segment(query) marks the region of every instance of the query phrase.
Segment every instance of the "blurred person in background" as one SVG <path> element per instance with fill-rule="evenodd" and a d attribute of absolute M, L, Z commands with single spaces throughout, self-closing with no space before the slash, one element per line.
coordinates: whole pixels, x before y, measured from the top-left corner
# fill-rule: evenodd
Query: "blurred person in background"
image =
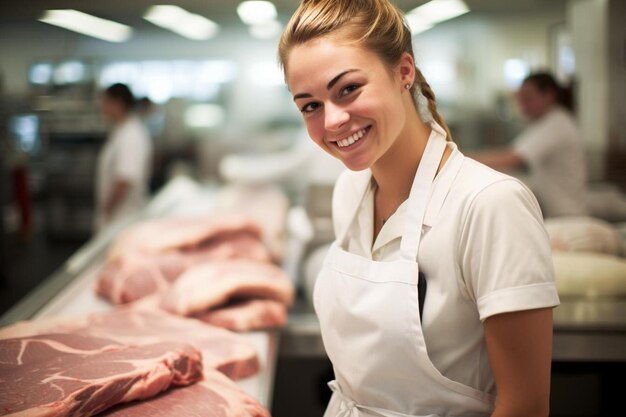
<path fill-rule="evenodd" d="M 111 224 L 132 215 L 142 208 L 147 198 L 147 188 L 151 170 L 153 147 L 148 130 L 134 111 L 135 99 L 131 91 L 126 85 L 117 83 L 104 90 L 101 100 L 101 111 L 104 117 L 111 126 L 111 131 L 99 156 L 96 177 L 96 206 L 95 229 L 99 231 Z"/>
<path fill-rule="evenodd" d="M 582 139 L 572 113 L 573 104 L 571 90 L 561 87 L 549 72 L 538 72 L 530 75 L 524 80 L 516 96 L 522 113 L 531 123 L 515 140 L 510 147 L 488 151 L 472 155 L 473 158 L 495 169 L 505 171 L 528 168 L 530 176 L 530 186 L 537 196 L 545 217 L 570 216 L 579 216 L 588 214 L 587 203 L 587 172 Z"/>

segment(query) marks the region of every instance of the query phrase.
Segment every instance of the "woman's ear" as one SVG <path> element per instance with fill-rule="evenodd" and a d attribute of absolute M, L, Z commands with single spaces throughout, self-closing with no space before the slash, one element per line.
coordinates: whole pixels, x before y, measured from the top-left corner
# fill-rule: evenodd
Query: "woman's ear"
<path fill-rule="evenodd" d="M 412 56 L 408 52 L 404 52 L 401 57 L 400 62 L 397 67 L 399 79 L 401 83 L 403 89 L 407 84 L 411 86 L 415 83 L 416 71 L 415 62 Z"/>

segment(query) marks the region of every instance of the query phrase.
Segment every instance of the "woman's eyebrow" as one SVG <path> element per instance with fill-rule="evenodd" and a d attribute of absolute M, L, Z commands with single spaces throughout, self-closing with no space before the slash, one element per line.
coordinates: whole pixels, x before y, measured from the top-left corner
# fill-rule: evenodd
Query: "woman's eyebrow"
<path fill-rule="evenodd" d="M 336 76 L 331 79 L 327 85 L 327 90 L 329 90 L 345 75 L 352 72 L 359 71 L 356 69 L 349 69 L 342 72 Z M 298 99 L 305 98 L 309 98 L 313 96 L 309 93 L 299 93 L 294 95 L 293 99 L 294 101 Z"/>

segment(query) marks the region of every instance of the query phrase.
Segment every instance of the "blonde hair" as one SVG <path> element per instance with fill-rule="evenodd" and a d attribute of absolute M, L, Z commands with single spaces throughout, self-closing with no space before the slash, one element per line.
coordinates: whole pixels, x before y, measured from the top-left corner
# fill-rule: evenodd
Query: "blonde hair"
<path fill-rule="evenodd" d="M 411 33 L 403 17 L 403 13 L 387 0 L 302 0 L 298 8 L 290 20 L 280 39 L 278 53 L 280 63 L 286 73 L 288 54 L 293 47 L 322 36 L 341 36 L 341 39 L 351 41 L 366 48 L 374 53 L 389 67 L 393 67 L 399 63 L 403 53 L 407 52 L 414 58 Z M 451 141 L 451 134 L 445 121 L 438 111 L 434 93 L 417 66 L 416 68 L 416 78 L 411 90 L 416 106 L 420 92 L 427 101 L 427 107 L 432 117 L 446 132 L 447 139 Z"/>

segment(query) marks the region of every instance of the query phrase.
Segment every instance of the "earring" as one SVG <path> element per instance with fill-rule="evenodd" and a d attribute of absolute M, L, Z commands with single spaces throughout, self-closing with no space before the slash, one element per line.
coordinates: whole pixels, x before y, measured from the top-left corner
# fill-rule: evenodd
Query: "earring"
<path fill-rule="evenodd" d="M 408 90 L 412 87 L 411 86 L 408 82 L 405 86 L 405 89 Z"/>

